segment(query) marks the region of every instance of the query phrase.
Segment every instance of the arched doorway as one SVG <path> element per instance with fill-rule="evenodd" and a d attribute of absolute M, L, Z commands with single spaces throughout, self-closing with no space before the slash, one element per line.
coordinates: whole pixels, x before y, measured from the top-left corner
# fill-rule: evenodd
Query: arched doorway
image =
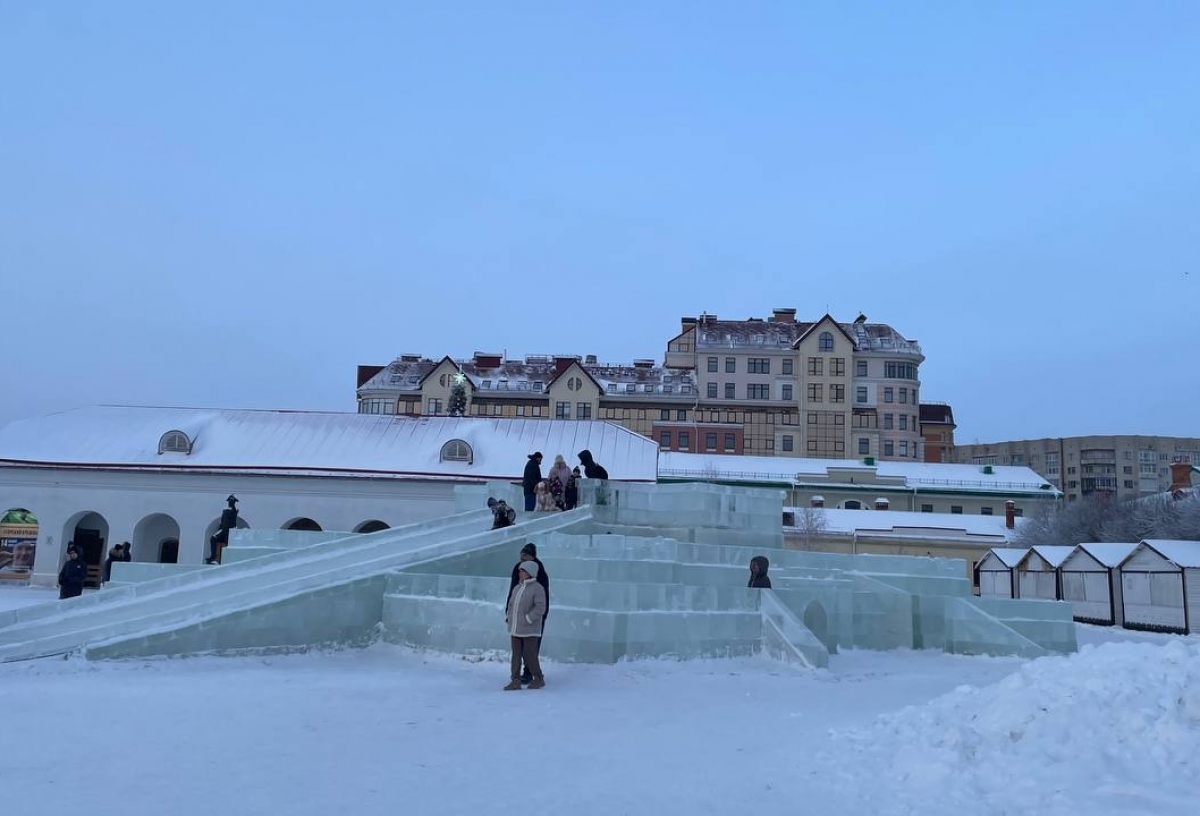
<path fill-rule="evenodd" d="M 283 525 L 282 529 L 286 530 L 301 531 L 321 532 L 322 528 L 317 522 L 310 518 L 303 517 L 291 520 Z"/>
<path fill-rule="evenodd" d="M 857 510 L 862 509 L 862 503 L 856 500 L 846 500 L 843 504 L 843 508 L 846 509 Z"/>
<path fill-rule="evenodd" d="M 203 556 L 206 560 L 211 554 L 211 538 L 220 530 L 221 520 L 219 516 L 207 525 L 203 539 Z M 239 514 L 237 520 L 237 524 L 236 529 L 250 529 L 251 525 Z"/>
<path fill-rule="evenodd" d="M 0 514 L 0 581 L 13 581 L 28 582 L 32 573 L 37 542 L 38 526 L 36 517 L 25 508 L 11 508 Z"/>
<path fill-rule="evenodd" d="M 363 522 L 354 528 L 353 532 L 363 534 L 376 532 L 384 530 L 390 529 L 390 525 L 380 520 L 369 520 Z"/>
<path fill-rule="evenodd" d="M 93 511 L 82 511 L 71 516 L 64 526 L 62 539 L 69 543 L 73 542 L 82 553 L 84 560 L 88 566 L 88 575 L 84 585 L 90 587 L 99 587 L 102 575 L 102 566 L 106 553 L 109 536 L 109 524 L 103 516 Z M 66 546 L 58 555 L 59 565 L 66 559 Z"/>
<path fill-rule="evenodd" d="M 818 601 L 813 600 L 805 608 L 802 619 L 804 624 L 817 639 L 821 641 L 832 654 L 834 650 L 828 631 L 828 618 L 823 606 Z"/>
<path fill-rule="evenodd" d="M 131 554 L 133 560 L 163 563 L 177 563 L 178 555 L 178 540 L 180 536 L 180 527 L 173 517 L 162 513 L 156 513 L 145 517 L 135 525 L 132 543 Z M 169 561 L 163 561 L 164 545 L 168 542 L 174 542 L 174 553 Z"/>

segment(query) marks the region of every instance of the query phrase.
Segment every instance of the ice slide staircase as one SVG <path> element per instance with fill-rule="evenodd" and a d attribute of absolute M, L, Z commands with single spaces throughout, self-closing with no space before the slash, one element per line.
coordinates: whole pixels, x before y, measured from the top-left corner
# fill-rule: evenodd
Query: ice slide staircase
<path fill-rule="evenodd" d="M 379 624 L 387 574 L 424 562 L 462 555 L 481 548 L 501 549 L 510 557 L 523 540 L 590 520 L 591 510 L 587 506 L 565 513 L 534 517 L 500 530 L 490 531 L 490 511 L 477 510 L 369 534 L 355 534 L 228 565 L 106 589 L 77 598 L 0 612 L 0 663 L 75 653 L 96 657 L 171 655 L 243 648 L 302 646 L 332 642 L 352 642 L 369 638 Z"/>
<path fill-rule="evenodd" d="M 960 561 L 867 555 L 845 555 L 708 543 L 620 531 L 619 525 L 593 522 L 546 534 L 538 542 L 539 554 L 552 576 L 552 609 L 545 651 L 554 660 L 609 663 L 628 658 L 733 656 L 763 651 L 792 663 L 821 667 L 838 648 L 936 648 L 952 653 L 1037 656 L 1076 650 L 1069 604 L 1018 600 L 996 605 L 973 597 Z M 507 638 L 500 624 L 508 583 L 504 576 L 511 554 L 480 549 L 459 557 L 427 562 L 389 577 L 383 608 L 383 635 L 388 641 L 456 653 L 504 650 Z M 772 592 L 745 588 L 746 564 L 753 555 L 766 553 L 771 558 Z"/>

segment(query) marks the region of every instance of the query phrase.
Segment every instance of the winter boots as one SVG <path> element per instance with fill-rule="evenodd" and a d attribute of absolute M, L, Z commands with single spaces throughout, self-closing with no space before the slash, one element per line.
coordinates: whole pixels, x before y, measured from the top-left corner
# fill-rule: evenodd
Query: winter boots
<path fill-rule="evenodd" d="M 538 675 L 533 678 L 528 687 L 530 690 L 537 689 L 545 688 L 545 681 L 544 676 Z"/>
<path fill-rule="evenodd" d="M 512 678 L 508 685 L 507 685 L 502 689 L 506 691 L 517 690 L 521 690 L 522 686 L 519 678 Z"/>

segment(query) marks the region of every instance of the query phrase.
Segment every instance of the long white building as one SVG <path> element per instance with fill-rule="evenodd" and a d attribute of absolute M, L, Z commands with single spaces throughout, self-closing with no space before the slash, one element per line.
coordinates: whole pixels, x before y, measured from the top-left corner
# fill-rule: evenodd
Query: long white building
<path fill-rule="evenodd" d="M 32 580 L 52 584 L 69 541 L 80 543 L 94 566 L 113 543 L 130 541 L 134 561 L 201 563 L 208 555 L 208 539 L 217 529 L 227 495 L 236 495 L 243 525 L 255 528 L 359 531 L 419 521 L 452 513 L 454 484 L 520 479 L 529 453 L 542 451 L 544 472 L 559 452 L 574 466 L 579 451 L 588 448 L 616 481 L 656 481 L 658 446 L 648 438 L 608 422 L 429 417 L 413 418 L 337 413 L 125 407 L 93 407 L 15 422 L 0 430 L 0 507 L 25 509 L 39 521 Z"/>

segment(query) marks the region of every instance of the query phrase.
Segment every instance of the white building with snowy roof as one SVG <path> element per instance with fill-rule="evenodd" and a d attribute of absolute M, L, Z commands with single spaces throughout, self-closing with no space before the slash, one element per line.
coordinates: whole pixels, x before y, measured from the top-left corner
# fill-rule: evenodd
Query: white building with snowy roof
<path fill-rule="evenodd" d="M 977 581 L 981 597 L 1017 598 L 1019 593 L 1016 577 L 1016 567 L 1029 552 L 1029 548 L 997 547 L 988 551 L 977 566 Z"/>
<path fill-rule="evenodd" d="M 1061 565 L 1073 552 L 1075 547 L 1067 545 L 1034 545 L 1015 567 L 1018 597 L 1029 599 L 1062 600 L 1062 593 L 1059 569 Z"/>
<path fill-rule="evenodd" d="M 1123 626 L 1124 621 L 1120 566 L 1137 547 L 1138 543 L 1097 542 L 1079 543 L 1059 567 L 1064 601 L 1071 603 L 1075 621 L 1094 624 Z"/>
<path fill-rule="evenodd" d="M 1003 516 L 1006 501 L 1014 501 L 1013 513 L 1019 518 L 1035 506 L 1057 500 L 1062 494 L 1030 468 L 1018 466 L 987 466 L 899 461 L 794 458 L 775 456 L 733 456 L 663 451 L 659 461 L 659 481 L 710 481 L 724 484 L 782 488 L 788 491 L 787 503 L 793 506 L 810 505 L 853 510 L 873 508 L 878 498 L 887 499 L 888 509 L 914 512 Z"/>
<path fill-rule="evenodd" d="M 253 528 L 354 531 L 383 528 L 452 514 L 454 484 L 520 480 L 530 452 L 544 453 L 543 472 L 560 452 L 574 466 L 578 452 L 587 448 L 617 481 L 655 482 L 658 447 L 650 440 L 613 423 L 598 421 L 557 421 L 438 417 L 418 418 L 340 413 L 100 406 L 14 422 L 0 430 L 0 508 L 21 508 L 38 519 L 38 531 L 33 576 L 38 583 L 52 583 L 70 540 L 83 547 L 94 579 L 110 545 L 129 540 L 135 561 L 201 564 L 208 553 L 208 540 L 217 529 L 227 495 L 236 495 L 242 524 Z"/>
<path fill-rule="evenodd" d="M 1120 565 L 1124 624 L 1126 628 L 1185 633 L 1200 632 L 1200 542 L 1192 541 L 1147 539 L 1142 541 Z"/>
<path fill-rule="evenodd" d="M 784 508 L 784 534 L 786 545 L 794 548 L 833 552 L 936 557 L 959 559 L 964 562 L 964 574 L 974 580 L 976 566 L 992 548 L 1007 546 L 1026 520 L 1014 517 L 936 513 L 918 513 L 881 509 L 865 511 L 806 506 Z"/>

